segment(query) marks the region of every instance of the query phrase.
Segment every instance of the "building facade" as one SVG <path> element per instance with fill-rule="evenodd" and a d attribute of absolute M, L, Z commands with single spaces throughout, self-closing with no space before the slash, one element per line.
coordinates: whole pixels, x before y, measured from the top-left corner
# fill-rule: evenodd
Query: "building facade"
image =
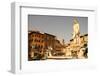
<path fill-rule="evenodd" d="M 44 34 L 43 34 L 38 31 L 30 31 L 28 34 L 28 47 L 29 59 L 35 59 L 36 56 L 37 60 L 39 57 L 39 59 L 43 57 L 43 53 L 45 52 L 44 49 L 45 48 L 44 43 Z"/>
<path fill-rule="evenodd" d="M 52 56 L 57 55 L 59 55 L 61 53 L 62 49 L 62 45 L 59 40 L 56 39 L 56 36 L 46 33 L 43 33 L 43 34 L 38 31 L 30 31 L 28 34 L 28 51 L 29 55 L 28 53 L 29 57 L 28 56 L 29 60 L 38 59 L 46 59 L 46 54 L 48 50 L 49 49 L 50 49 L 49 52 L 50 52 Z"/>

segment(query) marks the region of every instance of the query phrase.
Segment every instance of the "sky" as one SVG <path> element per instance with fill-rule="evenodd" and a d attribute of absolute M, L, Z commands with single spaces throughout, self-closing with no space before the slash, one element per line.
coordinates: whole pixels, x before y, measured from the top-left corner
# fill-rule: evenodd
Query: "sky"
<path fill-rule="evenodd" d="M 31 30 L 39 31 L 43 33 L 48 33 L 56 36 L 57 38 L 57 39 L 61 40 L 64 39 L 66 43 L 67 42 L 71 39 L 72 39 L 73 27 L 73 23 L 74 17 L 72 16 L 57 16 L 43 15 L 28 15 L 28 28 L 29 32 Z M 81 35 L 89 33 L 88 32 L 88 17 L 76 17 L 80 25 L 80 31 Z"/>

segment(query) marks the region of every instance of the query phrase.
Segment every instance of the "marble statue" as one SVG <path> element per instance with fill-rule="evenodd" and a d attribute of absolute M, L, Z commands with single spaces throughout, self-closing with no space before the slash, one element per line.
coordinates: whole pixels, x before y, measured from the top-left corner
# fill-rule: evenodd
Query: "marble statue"
<path fill-rule="evenodd" d="M 80 26 L 79 28 L 80 25 L 77 19 L 78 18 L 74 18 L 73 25 L 73 36 L 72 36 L 74 40 L 74 43 L 79 44 L 80 42 Z"/>

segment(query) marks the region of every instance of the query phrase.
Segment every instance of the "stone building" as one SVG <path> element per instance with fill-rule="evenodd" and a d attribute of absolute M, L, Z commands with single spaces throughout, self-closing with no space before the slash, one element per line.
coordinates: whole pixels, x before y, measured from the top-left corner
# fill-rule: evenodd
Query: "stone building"
<path fill-rule="evenodd" d="M 45 45 L 45 49 L 48 49 L 48 47 L 51 47 L 53 50 L 55 45 L 54 43 L 56 38 L 56 36 L 46 33 L 44 33 L 44 37 Z"/>
<path fill-rule="evenodd" d="M 55 52 L 54 50 L 54 56 L 60 56 L 64 55 L 63 48 L 64 48 L 63 44 L 61 44 L 59 40 L 56 39 L 54 43 L 55 44 L 54 48 Z"/>
<path fill-rule="evenodd" d="M 45 48 L 44 43 L 44 34 L 43 34 L 38 31 L 30 31 L 28 34 L 28 54 L 29 52 L 28 56 L 29 54 L 29 59 L 34 59 L 36 56 L 38 58 L 40 55 L 41 59 L 44 52 L 45 52 L 44 49 Z"/>
<path fill-rule="evenodd" d="M 49 55 L 58 55 L 58 52 L 60 54 L 62 50 L 62 45 L 59 40 L 56 39 L 56 36 L 46 33 L 43 33 L 43 34 L 38 31 L 29 31 L 28 34 L 28 51 L 29 55 L 28 53 L 29 57 L 28 55 L 29 60 L 37 59 L 35 60 L 40 59 L 46 59 L 47 55 L 46 55 L 49 49 L 49 53 L 52 53 Z"/>

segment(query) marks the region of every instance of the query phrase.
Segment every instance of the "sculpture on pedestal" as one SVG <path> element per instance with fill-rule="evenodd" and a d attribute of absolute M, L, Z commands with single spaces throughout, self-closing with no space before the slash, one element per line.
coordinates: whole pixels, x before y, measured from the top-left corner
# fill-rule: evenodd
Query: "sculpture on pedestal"
<path fill-rule="evenodd" d="M 80 30 L 79 23 L 77 19 L 78 18 L 74 18 L 73 27 L 73 36 L 72 36 L 74 40 L 75 45 L 76 44 L 80 44 Z"/>

